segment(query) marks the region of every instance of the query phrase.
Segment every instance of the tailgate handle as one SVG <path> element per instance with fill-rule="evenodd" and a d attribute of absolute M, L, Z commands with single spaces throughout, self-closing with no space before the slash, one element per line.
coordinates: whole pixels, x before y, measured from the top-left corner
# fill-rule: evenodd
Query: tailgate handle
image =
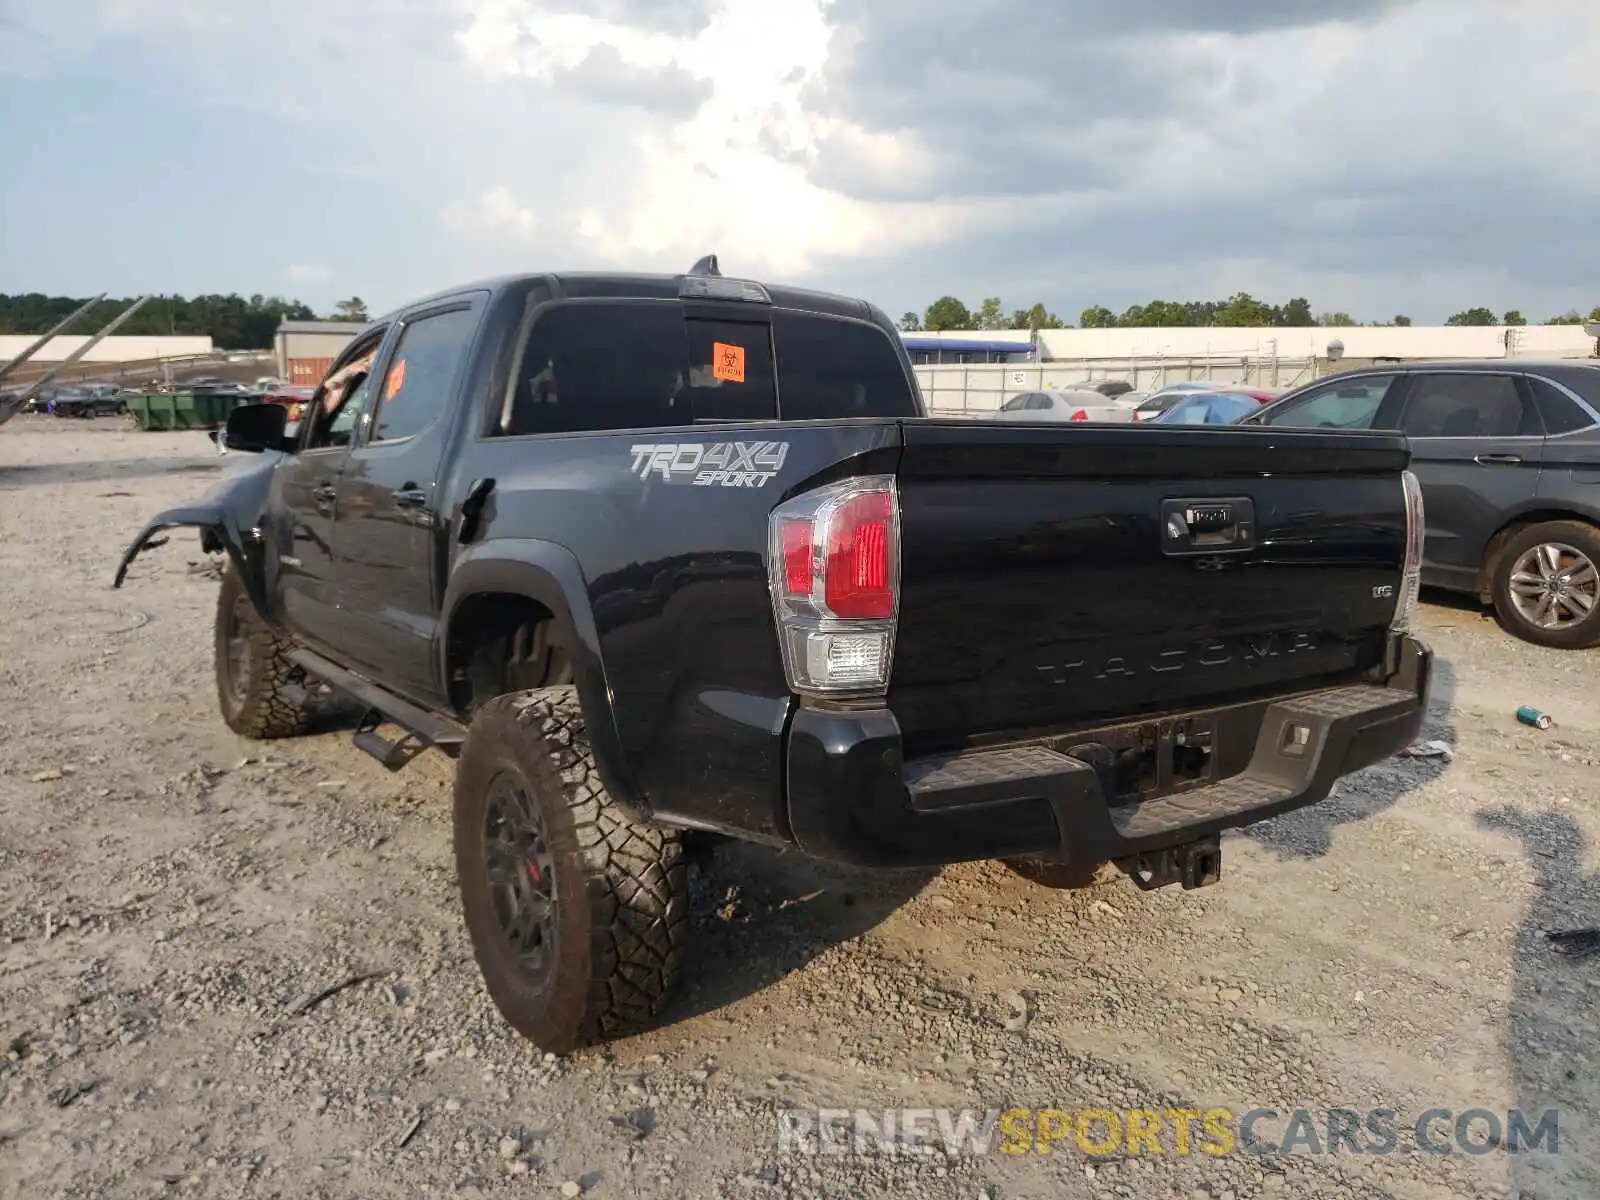
<path fill-rule="evenodd" d="M 1248 551 L 1254 547 L 1256 539 L 1253 503 L 1247 496 L 1226 498 L 1170 499 L 1163 502 L 1161 513 L 1161 540 L 1163 553 L 1171 556 L 1202 555 Z"/>

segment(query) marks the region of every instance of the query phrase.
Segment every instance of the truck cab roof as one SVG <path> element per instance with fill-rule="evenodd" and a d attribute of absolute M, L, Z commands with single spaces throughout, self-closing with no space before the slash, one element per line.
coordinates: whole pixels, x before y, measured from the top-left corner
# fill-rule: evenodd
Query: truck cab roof
<path fill-rule="evenodd" d="M 763 291 L 771 306 L 868 321 L 893 327 L 881 310 L 864 300 L 831 293 L 728 276 L 690 273 L 679 274 L 584 271 L 519 272 L 491 277 L 446 289 L 410 302 L 383 315 L 371 324 L 380 325 L 394 321 L 401 313 L 474 292 L 488 292 L 492 295 L 538 283 L 548 285 L 557 296 L 572 298 L 655 299 L 728 299 L 732 296 L 713 295 L 699 297 L 685 294 L 686 281 L 693 279 L 716 279 L 724 286 L 751 285 Z"/>

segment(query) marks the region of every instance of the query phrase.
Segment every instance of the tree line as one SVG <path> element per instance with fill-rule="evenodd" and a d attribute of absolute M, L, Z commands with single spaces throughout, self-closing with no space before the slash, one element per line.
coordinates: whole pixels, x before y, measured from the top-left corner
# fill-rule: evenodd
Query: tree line
<path fill-rule="evenodd" d="M 115 331 L 117 336 L 209 336 L 218 349 L 247 350 L 271 348 L 280 320 L 367 321 L 366 305 L 357 296 L 340 302 L 329 316 L 321 317 L 299 300 L 256 294 L 250 296 L 209 294 L 186 298 L 179 295 L 155 296 Z M 84 303 L 85 299 L 30 293 L 15 295 L 0 294 L 0 334 L 41 335 Z M 67 335 L 91 334 L 111 322 L 133 299 L 101 300 L 67 329 Z"/>
<path fill-rule="evenodd" d="M 1344 311 L 1316 311 L 1305 297 L 1295 297 L 1282 304 L 1271 304 L 1242 292 L 1220 301 L 1179 301 L 1158 300 L 1130 306 L 1119 314 L 1097 304 L 1081 311 L 1076 327 L 1042 305 L 1007 310 L 999 297 L 986 298 L 973 310 L 957 297 L 946 295 L 930 304 L 922 314 L 906 312 L 898 325 L 903 332 L 976 331 L 1077 328 L 1094 329 L 1151 327 L 1348 327 L 1366 324 L 1373 327 L 1406 327 L 1414 324 L 1409 316 L 1398 314 L 1386 321 L 1362 322 Z M 1521 326 L 1530 324 L 1520 311 L 1510 310 L 1498 316 L 1488 307 L 1474 307 L 1452 314 L 1445 323 L 1452 326 Z M 1585 316 L 1574 310 L 1548 319 L 1545 325 L 1600 323 L 1600 305 Z"/>

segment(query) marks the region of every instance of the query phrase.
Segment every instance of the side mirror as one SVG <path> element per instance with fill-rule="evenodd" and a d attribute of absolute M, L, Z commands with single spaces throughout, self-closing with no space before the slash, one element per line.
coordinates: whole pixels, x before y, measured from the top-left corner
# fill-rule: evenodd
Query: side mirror
<path fill-rule="evenodd" d="M 263 452 L 269 450 L 291 453 L 295 446 L 284 436 L 289 413 L 287 407 L 279 404 L 247 404 L 235 407 L 229 412 L 222 440 L 225 449 L 249 452 Z"/>

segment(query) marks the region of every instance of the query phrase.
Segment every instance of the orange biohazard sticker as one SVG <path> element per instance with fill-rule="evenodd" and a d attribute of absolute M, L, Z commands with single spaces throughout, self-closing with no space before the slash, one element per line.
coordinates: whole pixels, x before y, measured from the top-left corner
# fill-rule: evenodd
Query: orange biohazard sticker
<path fill-rule="evenodd" d="M 406 371 L 406 360 L 400 358 L 389 371 L 386 383 L 385 395 L 386 399 L 392 399 L 403 387 Z"/>
<path fill-rule="evenodd" d="M 745 364 L 745 348 L 736 345 L 713 342 L 713 377 L 719 380 L 737 383 L 744 383 L 746 377 Z"/>

